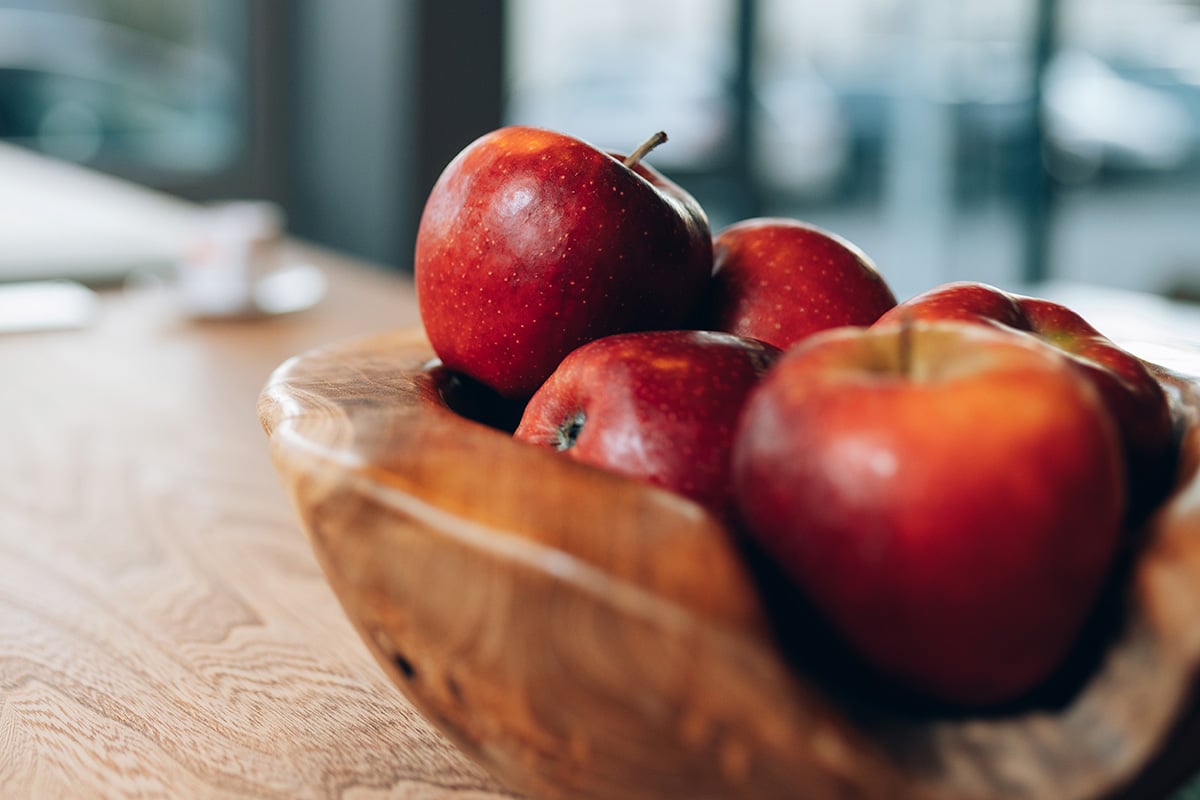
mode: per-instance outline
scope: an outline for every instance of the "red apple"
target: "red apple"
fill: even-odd
[[[747,393],[780,352],[766,343],[722,333],[691,331],[657,331],[614,335],[588,343],[568,355],[528,404],[515,434],[516,439],[554,448],[579,461],[606,468],[685,495],[727,519],[733,505],[729,469],[730,449],[737,418]]]
[[[617,332],[694,326],[712,270],[711,236],[705,212],[689,194],[635,158],[632,165],[577,138],[530,127],[508,127],[487,134],[466,147],[444,170],[429,196],[419,224],[414,267],[420,313],[433,348],[447,368],[468,375],[508,397],[529,397],[568,353],[584,342]]]
[[[830,233],[798,221],[779,218],[757,218],[736,223],[720,231],[714,240],[714,276],[710,294],[707,327],[766,341],[783,349],[819,331],[845,325],[867,326],[896,304],[895,296],[868,257],[852,244]]]
[[[957,282],[941,286],[911,298],[882,316],[876,323],[877,327],[894,326],[917,320],[956,320],[993,325],[1028,333],[1066,353],[1074,366],[1094,385],[1116,422],[1126,455],[1133,513],[1138,516],[1148,510],[1167,491],[1174,447],[1174,425],[1164,390],[1142,361],[1110,341],[1073,310],[1050,301],[1006,292],[983,283]]]
[[[903,328],[835,330],[816,336],[787,352],[750,394],[734,444],[733,473],[738,506],[749,530],[863,659],[906,688],[956,705],[979,706],[1017,699],[1049,677],[1071,650],[1114,560],[1125,505],[1120,440],[1095,390],[1060,354],[1035,342],[976,325],[915,322]]]

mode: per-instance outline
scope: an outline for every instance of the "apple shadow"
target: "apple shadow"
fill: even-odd
[[[1058,713],[1071,705],[1099,667],[1109,649],[1126,628],[1130,609],[1129,590],[1133,569],[1146,542],[1149,527],[1144,517],[1137,527],[1126,531],[1125,541],[1086,620],[1068,654],[1052,674],[1035,688],[1014,700],[982,707],[956,706],[897,683],[862,659],[778,564],[753,538],[741,532],[734,535],[758,589],[782,658],[829,697],[858,725],[881,729],[937,720],[1002,718],[1036,712]]]
[[[894,685],[853,652],[848,644],[778,563],[749,535],[737,533],[735,537],[744,561],[752,576],[765,610],[780,654],[798,674],[815,685],[850,717],[863,721],[881,714],[890,715],[896,714],[928,716],[931,712],[926,703],[908,691]]]
[[[432,379],[441,399],[450,410],[465,418],[511,435],[517,429],[527,401],[521,399],[505,398],[484,384],[469,377],[438,365],[430,369]]]

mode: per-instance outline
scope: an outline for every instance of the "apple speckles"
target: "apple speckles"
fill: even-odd
[[[823,329],[846,324],[866,326],[895,304],[895,298],[866,258],[836,237],[794,220],[767,218],[737,223],[720,232],[714,240],[714,288],[709,327],[767,340],[783,348]],[[808,304],[792,303],[790,298],[809,299]]]
[[[732,435],[733,417],[740,408],[740,399],[778,350],[725,334],[678,330],[605,337],[584,346],[569,355],[525,409],[532,425],[540,407],[555,408],[553,397],[580,403],[552,413],[549,418],[560,421],[577,408],[583,408],[592,431],[586,442],[581,438],[571,457],[597,464],[592,456],[599,451],[611,454],[616,470],[647,479],[651,483],[678,491],[720,511],[728,500],[721,468],[714,464],[710,443],[714,436],[721,442]],[[614,415],[632,415],[625,418],[647,422],[652,419],[678,433],[659,443],[613,429]],[[696,463],[706,464],[702,471],[707,477],[695,479],[675,470],[659,474],[655,466],[665,456],[688,465],[688,473]],[[720,363],[716,365],[701,364],[685,355],[689,348],[713,349]],[[676,401],[679,396],[696,397],[700,407],[713,406],[712,413],[680,408]]]
[[[419,229],[416,268],[421,314],[435,351],[467,355],[446,363],[510,396],[530,393],[568,350],[601,333],[683,323],[690,296],[693,313],[711,269],[711,237],[695,202],[647,168],[632,175],[617,159],[573,138],[550,132],[517,128],[500,130],[469,146],[444,172],[426,203],[445,224]],[[527,348],[518,353],[503,331],[511,314],[524,320],[523,341]],[[473,304],[486,314],[487,323],[471,319]],[[469,347],[452,344],[456,338],[471,342]],[[439,277],[429,281],[433,264]],[[527,379],[512,377],[528,371]],[[525,381],[519,390],[513,380]]]

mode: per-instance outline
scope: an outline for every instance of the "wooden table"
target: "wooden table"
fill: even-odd
[[[511,797],[422,720],[380,670],[348,622],[321,573],[273,469],[256,415],[256,399],[270,372],[283,361],[314,346],[418,323],[413,287],[406,279],[338,256],[303,248],[298,254],[322,267],[330,281],[329,297],[313,310],[269,320],[198,323],[186,320],[154,293],[107,291],[97,323],[81,331],[0,336],[0,797],[399,797],[420,800]],[[1092,308],[1133,308],[1125,299],[1066,292],[1065,298]],[[1127,339],[1154,344],[1145,324],[1117,331]],[[1152,305],[1142,319],[1165,325]]]
[[[325,254],[306,252],[331,279],[327,299],[311,311],[263,321],[189,323],[153,294],[104,293],[99,322],[84,331],[0,336],[0,796],[7,798],[84,796],[489,798],[508,796],[420,719],[375,664],[343,615],[316,564],[272,467],[255,411],[257,396],[272,369],[290,356],[319,344],[417,322],[414,293],[408,280]]]

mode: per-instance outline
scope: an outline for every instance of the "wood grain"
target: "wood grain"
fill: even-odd
[[[1200,761],[1200,741],[1172,728],[1186,720],[1200,662],[1200,426],[1195,425],[1200,395],[1194,383],[1165,374],[1186,432],[1179,490],[1150,523],[1129,575],[1115,581],[1099,625],[1059,685],[1025,705],[985,716],[914,711],[873,693],[870,681],[853,682],[825,652],[836,645],[819,627],[781,628],[764,599],[769,575],[752,573],[727,531],[688,502],[513,441],[506,434],[466,420],[445,406],[447,380],[418,331],[400,331],[312,351],[282,366],[263,393],[260,409],[274,457],[324,569],[348,614],[386,672],[433,724],[510,786],[545,798],[782,797],[1047,798],[1144,797],[1146,786],[1167,790]]]
[[[340,610],[298,527],[266,454],[254,412],[255,400],[270,370],[291,354],[324,343],[416,322],[414,295],[406,280],[308,248],[296,253],[326,270],[331,284],[328,300],[311,312],[269,321],[192,324],[177,317],[158,295],[113,291],[103,296],[101,320],[89,331],[0,337],[0,760],[0,797],[375,797],[492,799],[511,796],[431,728],[387,681]]]

